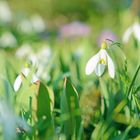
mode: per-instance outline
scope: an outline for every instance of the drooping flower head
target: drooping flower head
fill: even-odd
[[[13,48],[17,46],[17,41],[15,36],[10,32],[4,32],[0,37],[0,46],[1,48],[5,48],[10,47],[8,48]]]
[[[2,22],[6,23],[11,21],[12,19],[12,14],[9,6],[7,2],[8,1],[0,1],[0,22]]]
[[[16,56],[21,59],[25,59],[30,65],[31,66],[35,68],[36,68],[35,75],[40,79],[42,79],[46,81],[46,80],[49,81],[50,79],[49,71],[52,65],[51,61],[50,61],[53,56],[52,50],[50,46],[46,44],[43,45],[42,48],[41,48],[36,52],[34,51],[30,45],[31,44],[24,44],[21,46],[22,47],[18,49],[16,53]],[[25,66],[24,70],[26,68]]]
[[[29,75],[31,71],[29,67],[28,66],[27,64],[23,69],[22,68],[21,74],[18,75],[14,83],[14,91],[17,92],[20,88],[22,84],[24,78],[28,77],[28,75]],[[34,74],[32,76],[31,83],[35,83],[39,80],[37,76]]]
[[[140,42],[140,24],[137,22],[135,22],[132,26],[128,27],[126,31],[125,31],[122,39],[124,43],[128,43],[131,37],[134,36],[135,39],[139,42]]]
[[[29,34],[35,32],[36,33],[40,33],[45,31],[46,27],[45,23],[40,15],[33,15],[30,19],[22,18],[23,19],[19,22],[18,26],[18,30],[22,32],[22,33]]]
[[[114,64],[111,58],[108,54],[106,50],[107,49],[107,45],[106,41],[103,41],[101,45],[101,49],[100,50],[97,54],[90,58],[86,65],[86,67],[85,71],[86,75],[88,75],[92,73],[94,70],[97,76],[102,76],[104,72],[106,67],[108,67],[108,71],[111,78],[114,78],[115,76],[115,69]]]

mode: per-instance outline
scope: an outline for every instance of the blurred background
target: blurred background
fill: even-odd
[[[23,32],[31,32],[32,25],[36,31],[41,33],[42,37],[46,37],[50,38],[54,37],[57,38],[62,37],[69,36],[70,33],[66,33],[69,35],[65,35],[65,32],[72,32],[72,28],[76,28],[78,25],[81,32],[81,36],[90,33],[90,37],[87,37],[97,41],[102,33],[111,35],[120,41],[125,30],[137,20],[140,14],[139,6],[140,4],[139,0],[110,0],[100,1],[102,0],[70,0],[72,1],[64,0],[60,1],[58,0],[54,0],[26,1],[11,0],[7,1],[0,1],[4,4],[1,7],[1,12],[6,21],[9,25],[13,27],[13,30],[17,29],[18,23],[21,29],[26,31]],[[5,5],[8,9],[7,13],[3,10]],[[82,34],[82,27],[84,32]],[[65,29],[65,25],[68,25]],[[71,23],[77,23],[76,24]],[[6,18],[7,15],[7,20]]]
[[[137,57],[138,51],[138,47],[140,40],[140,27],[139,23],[140,9],[140,4],[139,0],[103,0],[105,1],[97,0],[70,0],[72,1],[64,0],[55,0],[25,1],[11,0],[7,1],[2,0],[0,3],[0,48],[6,50],[10,50],[20,57],[20,50],[18,51],[18,49],[23,47],[22,54],[25,50],[25,54],[33,49],[36,52],[38,48],[42,48],[45,45],[58,52],[62,47],[64,50],[68,49],[73,52],[79,51],[84,58],[85,62],[83,60],[83,67],[89,57],[95,53],[100,48],[101,42],[105,39],[109,39],[113,41],[116,41],[122,44],[123,51],[128,53],[129,57],[133,57],[134,63],[129,65],[136,65],[137,59],[135,63],[135,56],[131,56],[135,53]],[[137,50],[133,50],[133,48],[137,48]],[[86,53],[82,54],[85,50]],[[21,56],[23,59],[25,56]],[[133,53],[129,53],[132,51]]]
[[[125,27],[129,26],[139,15],[140,14],[139,5],[139,0],[122,0],[124,1],[118,0],[107,0],[103,1],[99,0],[74,0],[70,1],[66,0],[62,0],[61,2],[58,0],[45,0],[35,1],[29,0],[31,1],[27,1],[9,0],[11,1],[7,1],[10,7],[11,12],[13,12],[13,18],[18,20],[26,18],[29,18],[35,14],[37,14],[41,16],[47,26],[47,30],[56,31],[58,31],[59,28],[64,25],[75,21],[82,22],[86,23],[87,25],[91,26],[93,33],[93,37],[97,37],[101,31],[107,29],[113,32],[118,35],[121,35],[125,29]]]

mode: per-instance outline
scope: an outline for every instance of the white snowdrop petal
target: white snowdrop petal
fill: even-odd
[[[102,64],[97,64],[96,69],[95,67],[95,72],[97,76],[100,76],[104,73],[106,65]]]
[[[133,31],[132,27],[129,27],[125,32],[123,36],[123,39],[122,39],[124,43],[127,43],[128,42],[131,35]]]
[[[30,71],[30,69],[28,68],[23,68],[22,70],[22,74],[26,77],[27,77]]]
[[[133,27],[133,30],[135,37],[139,42],[140,40],[140,25],[137,23],[135,23]]]
[[[107,57],[107,53],[105,49],[101,49],[99,53],[100,53],[100,59],[106,60],[104,61],[106,62]]]
[[[38,81],[39,80],[37,76],[35,75],[33,75],[32,80],[31,82],[34,83]]]
[[[22,76],[20,75],[18,75],[14,83],[14,90],[16,93],[19,89],[22,83]]]
[[[88,75],[92,73],[95,69],[96,66],[99,61],[99,53],[97,53],[97,54],[90,58],[86,65],[86,67],[85,71],[86,75]]]
[[[115,69],[114,64],[110,56],[107,54],[108,65],[108,69],[110,77],[113,78],[115,77]]]
[[[32,53],[33,54],[30,54],[28,58],[31,63],[33,66],[37,66],[38,64],[38,59],[36,55]]]

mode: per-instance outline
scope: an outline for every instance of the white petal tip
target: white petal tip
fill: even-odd
[[[86,75],[90,75],[91,73],[92,72],[88,70],[90,69],[86,69],[85,72]]]
[[[99,53],[97,53],[97,54],[90,58],[86,65],[85,74],[88,75],[89,75],[94,71],[97,64],[99,60]]]
[[[115,75],[110,75],[110,76],[113,80],[115,77]]]
[[[19,77],[18,75],[14,83],[14,91],[17,92],[18,91],[20,87],[22,82],[22,78],[20,74]]]
[[[115,67],[113,62],[110,56],[107,54],[108,62],[108,68],[109,74],[112,79],[115,77]]]

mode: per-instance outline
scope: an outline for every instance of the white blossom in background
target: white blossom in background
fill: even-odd
[[[50,81],[50,77],[48,73],[48,66],[52,57],[52,51],[49,46],[45,45],[46,46],[43,46],[41,50],[37,53],[38,64],[38,68],[36,73],[38,77],[43,78],[43,79],[48,81],[49,79]]]
[[[48,64],[49,60],[49,59],[52,55],[52,51],[49,46],[46,45],[44,46],[39,50],[41,51],[38,51],[37,55],[38,61],[44,64]]]
[[[48,67],[50,63],[52,56],[52,51],[48,45],[44,45],[41,49],[38,49],[40,50],[36,52],[38,53],[34,53],[33,55],[33,53],[29,55],[28,59],[31,63],[31,64],[37,68],[36,72],[36,76],[43,79],[47,81],[50,80],[50,77],[48,73]]]
[[[33,29],[31,21],[26,19],[24,19],[19,23],[18,28],[21,32],[28,34],[28,33],[32,33],[33,31]]]
[[[21,74],[18,75],[14,83],[14,91],[17,92],[20,88],[22,84],[24,76],[26,78],[30,73],[30,69],[27,67],[26,67],[22,69]],[[39,80],[37,76],[34,74],[32,76],[31,83],[34,83],[38,81]]]
[[[43,32],[45,29],[45,24],[42,18],[40,17],[42,16],[36,15],[35,15],[31,17],[31,22],[33,29],[37,32]]]
[[[33,16],[29,19],[23,19],[23,20],[19,22],[18,27],[19,30],[24,33],[28,34],[33,32],[37,32],[38,33],[43,32],[46,28],[45,23],[41,17],[42,16],[36,15]]]
[[[20,58],[25,58],[29,56],[29,55],[33,53],[33,51],[31,45],[27,43],[26,43],[22,45],[17,49],[17,50],[15,55]]]
[[[35,53],[32,49],[31,51],[31,46],[29,44],[26,44],[22,45],[22,47],[18,49],[15,55],[19,58],[22,59],[26,59],[26,61],[30,62],[31,66],[35,67],[36,68],[36,72],[35,74],[37,77],[45,80],[48,81],[50,80],[50,77],[48,73],[49,65],[52,59],[52,51],[50,47],[51,46],[45,45],[41,47],[43,48],[41,48],[36,52]]]
[[[12,19],[12,15],[11,11],[7,2],[3,0],[4,1],[0,1],[0,21],[6,22],[10,22]]]
[[[17,43],[17,41],[14,35],[10,32],[4,32],[0,37],[0,46],[4,48],[7,47],[16,47]]]
[[[132,26],[128,27],[126,31],[124,32],[123,39],[122,39],[124,43],[128,43],[130,38],[133,36],[134,36],[136,40],[140,42],[140,24],[137,22],[135,22]]]
[[[88,75],[92,73],[94,70],[97,76],[102,76],[102,75],[104,72],[107,65],[108,67],[109,76],[112,78],[116,77],[115,76],[115,69],[114,64],[111,58],[108,54],[106,50],[107,49],[107,45],[105,41],[104,41],[101,46],[101,48],[99,52],[97,54],[90,58],[86,65],[86,70],[85,68],[86,75]]]

